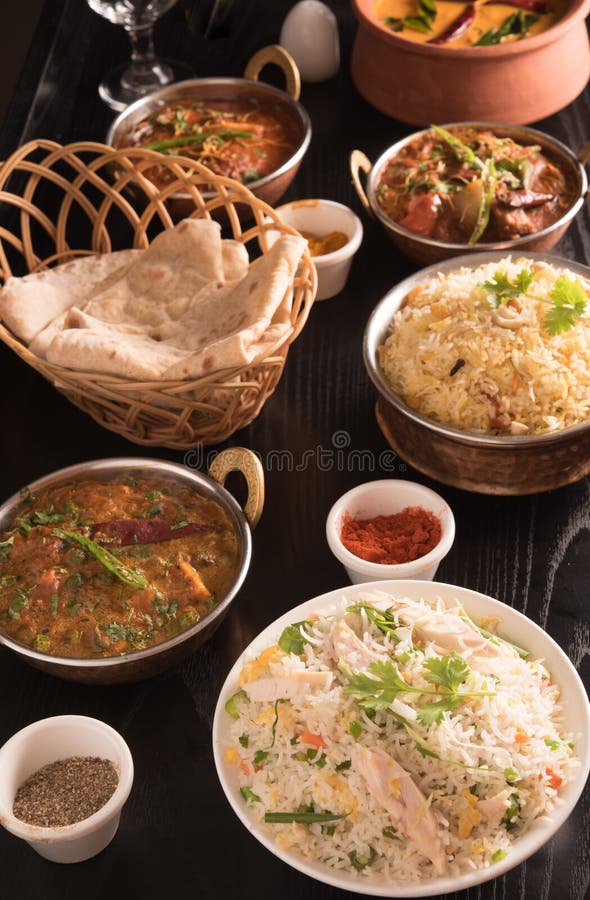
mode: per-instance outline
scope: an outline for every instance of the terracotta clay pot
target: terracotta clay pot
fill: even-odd
[[[576,98],[586,85],[590,76],[590,47],[584,19],[590,10],[590,0],[575,0],[567,14],[547,31],[520,41],[492,46],[459,48],[418,43],[393,33],[375,17],[374,0],[352,0],[359,24],[352,55],[352,76],[357,89],[366,100],[382,112],[402,121],[418,125],[472,119],[527,124],[555,113]]]

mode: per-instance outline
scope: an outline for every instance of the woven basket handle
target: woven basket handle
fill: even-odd
[[[248,488],[248,495],[243,511],[252,529],[256,526],[261,516],[264,503],[264,472],[259,458],[249,449],[238,447],[223,450],[216,456],[209,469],[208,475],[223,486],[229,473],[233,471],[238,471],[242,473],[246,480]]]
[[[285,77],[287,93],[295,100],[299,99],[301,87],[299,71],[294,59],[281,45],[269,45],[256,52],[249,61],[244,72],[244,78],[257,81],[262,68],[268,64],[273,63],[280,67]]]

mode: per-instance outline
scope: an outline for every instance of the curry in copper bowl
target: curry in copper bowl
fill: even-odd
[[[311,139],[311,123],[307,112],[299,102],[300,81],[296,63],[283,48],[277,45],[263,48],[248,62],[244,78],[211,77],[191,79],[170,84],[130,105],[112,122],[105,143],[116,148],[139,147],[169,156],[179,156],[199,161],[218,175],[234,179],[247,186],[259,198],[272,205],[282,196],[295,176]],[[285,75],[286,91],[257,80],[261,70],[268,62],[278,65]],[[186,207],[187,195],[177,192],[167,198],[167,204],[175,216],[190,215],[195,205]],[[147,174],[156,187],[164,188],[170,176],[157,166]]]
[[[262,505],[262,484],[259,463],[237,455],[250,453],[236,448],[218,455],[210,471],[220,482],[232,468],[242,469],[248,481],[249,497],[244,514],[231,496],[211,479],[178,465],[152,460],[107,460],[75,466],[32,484],[0,509],[0,641],[25,656],[32,663],[69,679],[107,681],[131,680],[161,670],[203,642],[218,624],[245,576],[250,559],[250,537],[247,517],[255,525]]]
[[[128,474],[106,482],[94,479],[72,480],[35,493],[25,491],[12,527],[1,535],[3,562],[0,589],[0,628],[10,636],[35,649],[61,656],[101,657],[128,653],[160,642],[197,623],[225,596],[236,574],[239,542],[229,516],[217,501],[197,495],[187,485]]]
[[[420,263],[428,263],[479,250],[550,250],[564,233],[583,203],[587,187],[587,179],[582,163],[571,150],[554,138],[534,129],[497,123],[465,122],[432,127],[408,136],[386,150],[373,165],[361,151],[354,150],[350,159],[351,172],[359,197],[369,212],[381,222],[390,238],[411,258]],[[361,171],[367,176],[365,187],[361,183]]]
[[[294,119],[286,117],[281,111],[277,103],[262,97],[250,96],[234,101],[219,99],[208,102],[180,97],[175,101],[158,108],[142,118],[120,140],[117,146],[137,146],[167,154],[175,154],[194,159],[208,167],[216,174],[236,179],[247,185],[257,181],[278,169],[287,162],[300,142],[300,132]],[[158,186],[163,186],[173,177],[169,170],[155,168],[149,172],[150,179]]]

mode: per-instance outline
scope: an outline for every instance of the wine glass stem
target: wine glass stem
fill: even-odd
[[[157,89],[173,80],[174,74],[170,67],[156,57],[154,48],[153,31],[153,25],[126,29],[131,43],[131,63],[124,72],[121,79],[121,83],[125,90],[132,92],[139,96]]]
[[[141,67],[149,66],[153,65],[155,54],[153,34],[153,26],[149,25],[145,27],[134,29],[128,29],[128,33],[131,44],[131,57],[134,65]]]

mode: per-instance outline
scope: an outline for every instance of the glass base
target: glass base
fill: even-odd
[[[182,62],[155,58],[149,64],[141,63],[125,63],[112,70],[99,85],[98,91],[101,98],[108,106],[117,111],[123,111],[128,105],[170,83],[194,76],[194,73],[190,66]]]

